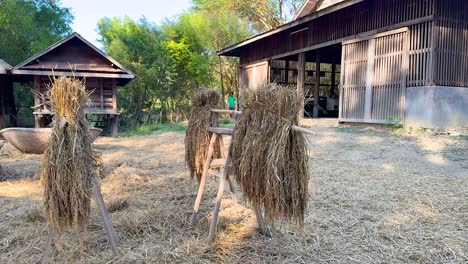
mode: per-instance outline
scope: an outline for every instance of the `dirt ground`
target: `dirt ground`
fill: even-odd
[[[113,258],[102,224],[95,205],[85,244],[81,245],[78,236],[72,232],[64,237],[52,257],[53,263],[468,263],[468,136],[403,135],[363,128],[324,126],[311,127],[317,134],[310,137],[310,202],[303,230],[286,224],[276,224],[271,238],[257,234],[253,210],[243,204],[236,210],[228,193],[223,201],[217,240],[212,247],[206,241],[217,184],[215,179],[210,179],[207,192],[202,203],[198,227],[190,227],[189,220],[197,189],[197,182],[190,179],[184,165],[184,134],[180,132],[129,138],[98,138],[95,148],[103,152],[102,189],[120,239],[121,258]],[[5,172],[0,181],[0,263],[40,263],[48,229],[42,212],[41,187],[34,175],[40,163],[40,156],[20,154],[7,144],[0,152],[0,164]]]

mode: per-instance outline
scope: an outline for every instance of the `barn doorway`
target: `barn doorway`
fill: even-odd
[[[341,44],[337,44],[319,49],[306,52],[302,55],[294,55],[270,61],[270,82],[274,82],[283,85],[289,86],[293,89],[298,89],[298,79],[301,65],[300,56],[304,56],[304,79],[299,81],[303,83],[303,91],[305,99],[304,106],[304,118],[338,118],[339,114],[340,83],[341,65],[341,56],[342,48]]]

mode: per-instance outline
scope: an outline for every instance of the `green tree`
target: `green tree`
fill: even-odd
[[[73,22],[73,17],[70,9],[61,7],[60,1],[40,0],[0,0],[0,58],[13,65],[17,64],[36,53],[46,48],[68,34],[72,32],[69,25]],[[14,89],[18,120],[23,121],[20,125],[25,126],[31,125],[34,121],[30,106],[33,105],[33,95],[27,85],[16,84]]]
[[[0,57],[9,63],[14,65],[61,39],[65,35],[70,34],[72,31],[69,25],[74,20],[70,9],[61,7],[59,1],[41,0],[0,0]]]
[[[253,30],[257,33],[275,28],[283,24],[288,21],[290,21],[294,14],[300,7],[304,0],[252,0],[248,1],[242,0],[193,0],[195,10],[204,10],[213,13],[220,12],[233,14],[242,19],[248,21]]]
[[[163,26],[157,26],[144,18],[137,22],[127,17],[123,19],[115,18],[104,18],[98,24],[98,28],[105,50],[112,56],[126,65],[137,75],[137,79],[129,85],[123,88],[120,93],[120,110],[123,114],[124,119],[130,127],[135,127],[149,120],[148,115],[152,115],[158,110],[161,115],[167,117],[172,121],[180,117],[186,117],[187,109],[191,95],[196,88],[201,85],[209,85],[212,81],[209,71],[209,61],[203,52],[203,48],[199,43],[195,35],[190,35],[184,24],[180,24],[169,22]]]

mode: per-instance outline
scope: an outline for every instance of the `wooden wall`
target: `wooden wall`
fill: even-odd
[[[464,0],[437,0],[435,27],[434,33],[435,45],[435,58],[434,79],[435,85],[445,86],[468,87],[468,1]]]
[[[368,0],[318,18],[271,36],[260,40],[241,48],[240,53],[240,61],[241,65],[247,64],[266,59],[270,59],[283,54],[288,56],[292,52],[310,48],[319,47],[322,45],[331,45],[347,40],[357,38],[359,34],[373,32],[377,33],[411,25],[432,21],[435,13],[435,0]],[[420,36],[431,26],[426,24],[423,28],[414,28]],[[414,43],[416,49],[423,49],[424,43]]]
[[[267,61],[265,62],[258,63],[251,65],[245,66],[240,68],[240,79],[241,88],[246,88],[253,89],[263,84],[267,84],[269,81],[269,62]]]
[[[90,98],[90,101],[88,105],[88,112],[92,113],[101,114],[113,114],[117,113],[116,83],[116,79],[96,78],[86,78],[86,86],[87,90],[92,91]],[[34,87],[35,91],[36,91],[43,95],[47,92],[50,81],[49,76],[35,76]],[[33,110],[36,112],[43,112],[47,113],[50,112],[50,108],[46,103],[45,105],[42,97],[35,95],[35,106],[42,106]]]

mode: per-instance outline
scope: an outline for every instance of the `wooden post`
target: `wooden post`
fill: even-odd
[[[297,92],[299,96],[304,97],[304,92],[305,72],[305,53],[302,53],[298,54],[298,66],[297,85]],[[298,115],[298,121],[300,125],[304,116],[304,105],[302,105]]]
[[[344,91],[345,75],[345,69],[346,71],[345,65],[346,65],[345,61],[346,57],[346,53],[347,49],[345,45],[342,45],[341,59],[340,64],[341,68],[340,69],[340,76],[339,95],[339,106],[338,115],[339,121],[342,119],[343,115],[343,108],[344,100],[343,102],[344,95]]]
[[[316,50],[316,76],[314,90],[314,103],[313,116],[314,118],[318,118],[319,116],[319,107],[320,85],[320,75],[321,69],[320,64],[321,66],[320,59],[320,50]]]
[[[102,195],[99,184],[96,178],[93,178],[92,181],[93,187],[93,191],[101,216],[103,220],[105,229],[108,235],[109,241],[110,242],[113,253],[114,257],[115,256],[119,255],[118,248],[118,238],[107,211]]]
[[[114,137],[118,135],[118,126],[119,124],[118,119],[118,115],[109,115],[110,123],[110,133],[112,137]]]
[[[195,202],[193,211],[191,219],[191,225],[194,227],[197,221],[197,217],[204,190],[205,185],[207,176],[208,176],[209,166],[213,158],[214,148],[218,135],[214,132],[211,137],[210,143],[206,160],[203,169],[202,177],[200,182],[196,200]]]
[[[36,114],[35,117],[35,128],[41,128],[41,124],[44,122],[42,122],[42,118],[41,116]]]
[[[259,205],[254,205],[254,211],[256,215],[256,219],[257,221],[258,227],[260,231],[263,235],[267,235],[266,225],[265,224],[261,209]]]
[[[114,114],[115,112],[116,114],[118,110],[117,109],[117,95],[116,80],[114,79],[112,79],[112,98],[113,106],[112,106]]]
[[[102,78],[98,78],[97,80],[97,84],[100,92],[100,111],[103,112],[104,112],[105,107],[104,106],[104,93],[103,80]]]
[[[370,39],[368,43],[368,58],[367,69],[366,80],[365,101],[365,110],[364,119],[367,120],[371,120],[372,118],[372,112],[371,114],[372,108],[372,88],[374,76],[375,53],[375,46],[376,40],[374,39]]]
[[[232,179],[228,176],[228,182],[229,187],[231,195],[231,197],[234,203],[235,209],[238,210],[238,204],[237,197],[236,197],[234,184]],[[218,136],[218,140],[220,148],[221,155],[223,159],[227,159],[228,154],[225,149],[223,138],[222,136]],[[228,171],[228,175],[229,175],[229,172],[228,167],[224,167],[223,169]],[[234,115],[233,115],[234,117],[236,116]]]
[[[331,68],[332,66],[331,81],[331,87],[330,96],[335,95],[336,93],[335,88],[336,90],[336,64],[337,63],[333,62]]]
[[[49,225],[49,232],[47,242],[46,240],[46,245],[44,253],[42,260],[42,264],[47,264],[49,261],[49,259],[51,251],[53,239],[53,231],[51,227]]]
[[[6,101],[8,102],[9,100],[9,109],[7,109],[7,112],[9,112],[10,120],[8,121],[10,121],[9,125],[12,127],[16,127],[17,125],[17,114],[16,103],[14,95],[13,85],[13,81],[11,77],[8,77],[7,90],[7,96]]]
[[[40,105],[46,102],[41,102],[41,99],[39,95],[40,93],[40,76],[34,76],[34,92],[35,90],[34,97],[34,105],[36,106]],[[35,115],[35,128],[40,128],[41,126],[41,120],[43,118],[38,115]],[[41,112],[42,110],[42,106],[39,108],[35,108],[34,111]]]
[[[220,182],[217,195],[215,204],[215,208],[213,214],[212,222],[210,227],[209,236],[209,241],[211,244],[214,240],[216,236],[217,229],[217,225],[222,198],[226,182],[228,178],[227,170],[225,169],[224,169]],[[224,168],[226,168],[230,161],[230,160],[229,156],[226,160],[225,158]]]

